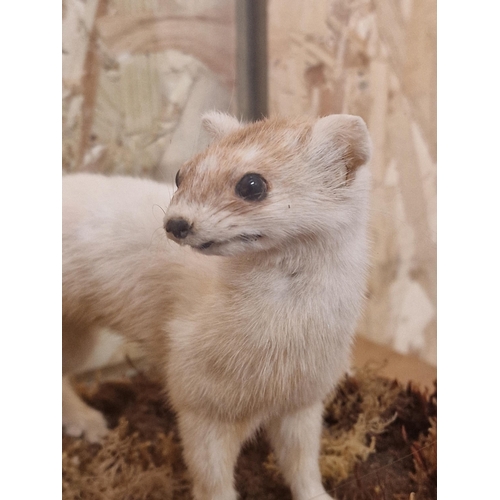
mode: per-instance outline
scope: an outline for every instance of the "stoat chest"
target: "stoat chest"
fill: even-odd
[[[334,270],[328,269],[310,275],[300,270],[261,269],[252,268],[247,274],[240,272],[239,279],[229,283],[221,282],[217,295],[207,302],[204,312],[194,320],[177,326],[183,330],[184,341],[176,344],[170,378],[175,377],[178,370],[183,371],[185,387],[182,404],[195,407],[199,405],[210,408],[221,416],[231,418],[272,408],[277,412],[305,406],[325,397],[346,370],[353,326],[357,313],[352,307],[353,299],[340,293],[339,282],[329,278]]]

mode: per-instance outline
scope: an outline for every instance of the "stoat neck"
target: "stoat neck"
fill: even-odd
[[[296,238],[278,248],[271,250],[246,254],[240,256],[229,258],[225,264],[220,277],[226,286],[235,291],[254,287],[265,292],[266,286],[271,281],[285,280],[286,285],[291,289],[300,284],[303,289],[305,284],[311,285],[315,283],[319,285],[319,289],[323,289],[322,283],[331,282],[332,273],[342,273],[352,267],[356,260],[351,251],[353,242],[358,238],[358,234],[353,232],[338,241],[327,235],[323,237],[316,235],[305,238]]]
[[[322,338],[321,347],[328,351],[334,348],[346,348],[361,306],[366,265],[364,251],[352,252],[353,246],[359,250],[359,241],[364,241],[359,234],[352,232],[340,239],[316,237],[304,240],[297,240],[277,250],[229,258],[220,271],[219,280],[219,295],[216,303],[210,305],[210,311],[216,311],[222,322],[226,316],[231,324],[237,322],[239,331],[247,330],[249,324],[260,332],[260,338],[266,337],[272,343],[282,335],[300,346],[303,341],[309,345],[308,335],[313,331],[316,338]]]

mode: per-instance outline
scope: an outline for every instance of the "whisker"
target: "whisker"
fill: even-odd
[[[159,209],[162,210],[162,211],[165,216],[166,212],[160,205],[156,204],[154,204],[152,208],[153,209],[155,207],[161,208]]]

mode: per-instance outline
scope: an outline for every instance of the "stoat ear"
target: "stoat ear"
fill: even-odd
[[[206,131],[215,139],[217,139],[237,130],[243,125],[234,117],[224,113],[216,111],[212,111],[203,115],[202,120],[202,124]]]
[[[313,157],[327,166],[340,163],[344,163],[346,170],[346,176],[347,180],[352,178],[357,168],[365,164],[369,161],[371,154],[371,143],[368,131],[365,123],[361,117],[343,114],[336,115],[331,115],[321,118],[313,125],[310,146]]]

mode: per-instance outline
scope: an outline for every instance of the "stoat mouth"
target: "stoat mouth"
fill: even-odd
[[[260,234],[244,234],[225,240],[220,241],[210,240],[202,244],[195,247],[196,249],[201,251],[206,250],[215,246],[221,246],[235,241],[250,242],[255,241],[261,238],[263,236]]]

